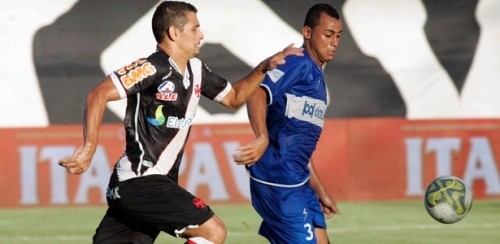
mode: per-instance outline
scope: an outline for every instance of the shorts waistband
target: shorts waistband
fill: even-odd
[[[292,188],[301,186],[307,183],[308,182],[310,177],[307,177],[304,181],[297,184],[287,185],[289,184],[282,184],[270,182],[262,180],[256,178],[251,175],[249,175],[250,179],[255,181],[259,183],[271,186],[281,187],[288,188]]]

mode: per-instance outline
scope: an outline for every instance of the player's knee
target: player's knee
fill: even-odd
[[[183,237],[188,238],[188,244],[201,243],[203,244],[208,243],[224,243],[227,235],[227,231],[225,226],[222,220],[216,216],[215,216],[210,219],[197,228],[188,230],[184,233]],[[204,240],[209,242],[203,242]]]
[[[214,243],[223,243],[225,240],[227,236],[227,230],[223,222],[220,218],[216,217],[211,225],[210,238],[211,241],[212,239]]]

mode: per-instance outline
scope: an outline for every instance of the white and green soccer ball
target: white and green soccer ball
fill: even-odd
[[[430,216],[441,223],[449,224],[457,222],[467,216],[472,206],[472,193],[469,187],[460,179],[454,176],[440,176],[432,181],[425,192],[425,197],[424,201],[425,207]]]

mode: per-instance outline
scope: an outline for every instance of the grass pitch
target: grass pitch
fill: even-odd
[[[460,222],[453,224],[441,224],[432,219],[424,209],[422,201],[370,202],[340,202],[339,207],[342,213],[327,221],[329,227],[328,232],[333,243],[368,243],[401,244],[422,243],[426,244],[441,243],[450,243],[454,244],[467,243],[483,244],[496,243],[500,240],[500,199],[474,201],[472,209],[468,216]],[[0,243],[28,243],[32,244],[43,243],[69,243],[73,244],[84,243],[91,243],[91,238],[97,226],[105,211],[105,207],[66,207],[56,208],[43,208],[0,209]],[[248,203],[243,205],[212,205],[213,210],[225,221],[228,231],[228,237],[226,243],[268,243],[256,233],[260,223],[260,218]],[[162,233],[155,243],[184,243],[184,239],[176,239]]]

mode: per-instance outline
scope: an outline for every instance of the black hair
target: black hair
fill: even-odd
[[[318,24],[322,13],[324,13],[338,20],[340,19],[340,16],[337,10],[332,6],[328,4],[324,3],[320,3],[312,6],[308,11],[304,22],[304,26],[309,26],[307,27],[313,28]]]
[[[187,12],[192,12],[197,13],[196,7],[189,3],[177,1],[163,1],[156,9],[153,15],[152,22],[152,28],[155,39],[157,43],[161,43],[167,32],[170,27],[174,26],[180,29],[182,29],[187,22],[188,21],[186,15]]]

